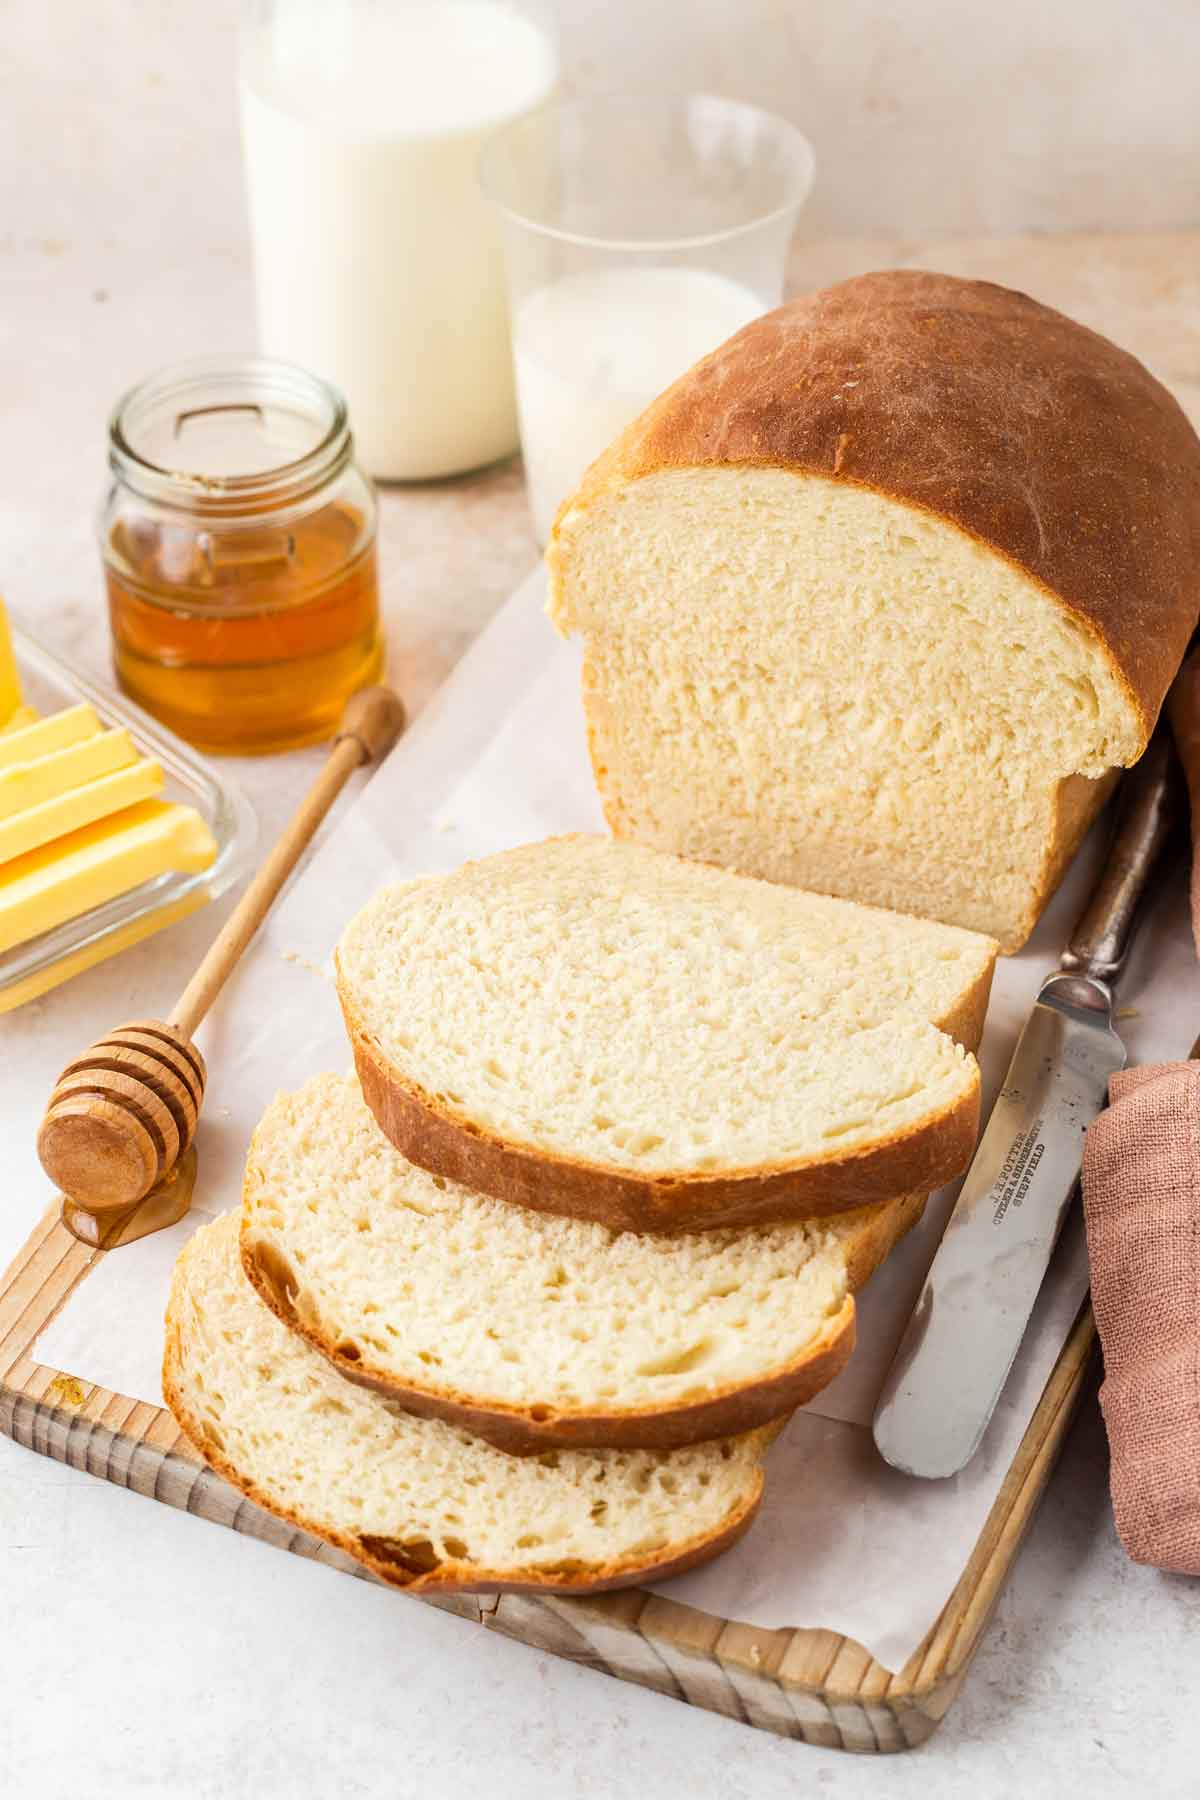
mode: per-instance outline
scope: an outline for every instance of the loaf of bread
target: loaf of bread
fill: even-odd
[[[408,882],[380,893],[348,925],[337,951],[338,987],[364,1095],[387,1137],[416,1165],[497,1198],[630,1231],[694,1230],[811,1217],[935,1187],[962,1171],[973,1148],[979,1105],[979,1069],[962,1045],[977,1041],[996,945],[969,932],[799,892],[607,838],[576,836],[521,847],[441,876]]]
[[[246,1167],[241,1234],[243,1268],[263,1299],[343,1374],[391,1396],[412,1412],[449,1419],[513,1454],[564,1446],[673,1448],[752,1429],[809,1400],[845,1365],[854,1344],[854,1292],[922,1213],[924,1195],[912,1195],[823,1222],[664,1237],[614,1233],[599,1224],[550,1216],[486,1197],[414,1167],[384,1139],[352,1078],[327,1075],[273,1101],[254,1136]]]
[[[230,1214],[197,1231],[177,1262],[168,1304],[162,1388],[175,1419],[206,1461],[252,1501],[355,1556],[384,1581],[415,1591],[468,1589],[582,1592],[670,1576],[707,1559],[731,1543],[751,1522],[763,1488],[762,1459],[773,1432],[766,1430],[674,1452],[550,1450],[531,1458],[514,1458],[442,1420],[417,1418],[383,1397],[345,1382],[319,1353],[282,1325],[245,1280],[238,1255],[238,1216]]]
[[[1109,787],[1109,772],[1139,758],[1200,611],[1200,443],[1174,398],[1128,353],[1019,292],[929,272],[873,273],[796,301],[753,323],[678,381],[616,441],[561,510],[548,552],[553,619],[584,638],[584,697],[595,773],[610,825],[618,835],[770,878],[980,930],[1012,951],[1024,941]]]

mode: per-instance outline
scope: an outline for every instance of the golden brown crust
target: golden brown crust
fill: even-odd
[[[746,327],[672,386],[593,464],[577,494],[561,510],[547,555],[552,581],[559,580],[559,536],[564,519],[598,499],[661,469],[736,465],[778,467],[859,485],[947,520],[1010,562],[1065,606],[1101,646],[1132,704],[1144,745],[1200,612],[1200,442],[1177,402],[1133,356],[1063,315],[1012,289],[923,271],[871,273],[795,300]]]
[[[359,1016],[338,965],[338,991],[364,1099],[386,1137],[415,1165],[501,1200],[554,1214],[587,1219],[621,1232],[664,1233],[759,1225],[829,1216],[913,1190],[930,1192],[962,1173],[974,1150],[981,1092],[977,1067],[967,1090],[931,1121],[856,1152],[832,1152],[799,1168],[753,1170],[737,1176],[651,1176],[616,1170],[512,1143],[457,1115],[395,1070]]]
[[[482,1568],[460,1561],[446,1561],[429,1570],[415,1569],[403,1560],[407,1547],[377,1537],[363,1538],[307,1518],[273,1500],[207,1439],[184,1401],[175,1375],[180,1353],[178,1325],[168,1307],[162,1378],[165,1403],[197,1454],[216,1473],[255,1504],[291,1525],[342,1550],[389,1584],[417,1594],[434,1592],[591,1593],[665,1579],[685,1572],[726,1550],[749,1528],[761,1501],[764,1474],[760,1463],[752,1491],[719,1531],[702,1534],[682,1544],[668,1557],[610,1562],[587,1572],[549,1568],[520,1574]],[[762,1454],[777,1432],[762,1433]]]
[[[353,1360],[296,1311],[286,1280],[270,1256],[262,1256],[244,1210],[240,1242],[242,1268],[258,1294],[282,1322],[321,1354],[347,1379],[393,1400],[419,1417],[436,1417],[463,1428],[512,1455],[532,1455],[549,1448],[618,1448],[670,1450],[746,1432],[788,1415],[826,1387],[847,1363],[855,1344],[855,1307],[851,1295],[862,1287],[898,1241],[917,1223],[925,1207],[925,1194],[912,1194],[861,1209],[861,1218],[846,1214],[842,1222],[849,1294],[836,1315],[797,1358],[755,1381],[718,1387],[702,1402],[591,1411],[472,1402],[455,1390],[432,1383],[414,1389],[361,1356]],[[247,1197],[252,1176],[247,1168]]]

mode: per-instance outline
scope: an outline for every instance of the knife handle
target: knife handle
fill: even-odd
[[[1131,936],[1135,916],[1152,869],[1183,814],[1180,772],[1167,725],[1161,724],[1140,761],[1121,779],[1112,838],[1101,876],[1072,932],[1061,969],[1108,983],[1121,969]]]

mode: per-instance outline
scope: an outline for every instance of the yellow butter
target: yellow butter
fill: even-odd
[[[126,729],[112,729],[26,761],[0,766],[0,821],[54,799],[136,763],[139,754]]]
[[[201,871],[214,860],[217,846],[206,823],[189,807],[147,799],[0,866],[0,952],[30,940],[168,871]]]
[[[21,685],[16,663],[7,616],[2,601],[0,601],[0,725],[4,725],[22,703]]]
[[[128,924],[98,941],[84,946],[53,963],[0,990],[0,1015],[11,1011],[143,940],[208,903],[210,896],[206,889],[200,888]]]
[[[94,710],[88,703],[80,704],[0,735],[0,770],[30,762],[100,734],[102,728]]]
[[[27,704],[23,704],[18,706],[6,721],[0,725],[0,737],[15,730],[21,729],[37,721],[39,716],[35,708]]]
[[[128,765],[3,818],[0,808],[0,880],[3,876],[3,864],[161,792],[164,781],[162,767],[149,759],[137,759]],[[0,790],[5,774],[0,770]]]

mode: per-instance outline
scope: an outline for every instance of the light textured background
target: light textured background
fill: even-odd
[[[814,232],[904,234],[1150,226],[1200,223],[1200,131],[1194,77],[1200,58],[1200,9],[1190,0],[561,0],[567,71],[581,80],[621,84],[640,66],[653,78],[741,94],[795,119],[816,145],[820,177],[807,222]]]
[[[1200,7],[1191,0],[559,0],[566,77],[575,86],[685,85],[738,94],[780,111],[805,128],[817,147],[820,174],[805,226],[815,234],[919,234],[1200,225],[1200,116],[1194,76],[1200,64]],[[144,256],[151,245],[189,244],[223,254],[242,229],[232,80],[237,0],[0,0],[0,164],[5,174],[5,232],[66,242],[102,205],[112,248]]]
[[[775,1739],[492,1637],[430,1610],[129,1495],[0,1441],[0,1792],[25,1800],[229,1800],[340,1796],[765,1800],[838,1793],[892,1800],[1057,1800],[1065,1793],[1195,1800],[1199,1746],[1200,1586],[1132,1567],[1115,1542],[1107,1503],[1105,1447],[1094,1398],[1087,1405],[957,1705],[931,1745],[905,1759],[854,1760]],[[1128,342],[1200,412],[1200,238],[983,240],[981,232],[1022,224],[1143,226],[1200,219],[1193,77],[1200,41],[1200,8],[1186,0],[1009,0],[1004,7],[949,0],[565,0],[568,59],[579,79],[619,81],[636,62],[782,106],[807,125],[823,157],[822,189],[807,226],[843,240],[803,247],[795,275],[812,283],[901,259],[1019,282]],[[103,413],[121,386],[165,358],[249,343],[251,323],[232,90],[232,3],[221,0],[0,0],[0,591],[56,645],[102,673],[107,651],[90,517],[102,483]],[[534,559],[516,469],[384,495],[382,559],[392,670],[414,711]],[[151,1011],[176,989],[218,924],[204,914],[0,1023],[0,1263],[15,1249],[46,1198],[30,1149],[34,1117],[60,1061],[120,1017]],[[315,758],[305,754],[243,769],[268,833],[280,824]]]

